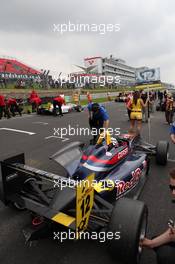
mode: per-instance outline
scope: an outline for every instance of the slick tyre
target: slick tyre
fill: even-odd
[[[120,237],[118,240],[114,239],[110,240],[109,245],[109,250],[112,256],[116,259],[122,262],[122,264],[127,264],[131,263],[138,264],[140,261],[140,257],[142,249],[138,243],[145,237],[147,225],[147,208],[143,202],[126,198],[121,198],[115,203],[109,225],[109,229],[114,235],[116,232],[120,232]]]
[[[166,141],[160,141],[157,143],[156,150],[156,160],[157,164],[165,166],[167,164],[168,156],[169,143]]]

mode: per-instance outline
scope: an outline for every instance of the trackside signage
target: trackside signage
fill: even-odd
[[[39,75],[23,74],[10,73],[4,72],[6,73],[1,72],[0,74],[0,78],[9,79],[40,79],[40,76]]]

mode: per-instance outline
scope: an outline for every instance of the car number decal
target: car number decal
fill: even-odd
[[[94,173],[90,175],[86,178],[86,179],[78,183],[80,184],[77,185],[76,196],[76,225],[77,239],[79,234],[79,233],[84,231],[87,228],[91,211],[93,206],[94,200],[94,192],[93,183],[95,175]]]

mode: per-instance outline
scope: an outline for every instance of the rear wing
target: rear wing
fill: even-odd
[[[25,160],[24,153],[21,153],[21,154],[8,158],[7,158],[0,162],[1,169],[0,170],[0,200],[3,201],[4,204],[7,204],[8,198],[10,196],[14,193],[17,193],[24,179],[22,178],[24,177],[17,177],[17,174],[16,174],[14,169],[13,169],[9,166],[8,165],[19,162],[21,164],[25,164]],[[15,183],[15,184],[12,183],[16,182]]]
[[[5,159],[0,162],[1,167],[0,174],[0,198],[6,206],[10,203],[15,203],[37,214],[74,230],[77,232],[82,232],[87,228],[91,211],[94,203],[94,191],[93,184],[94,174],[88,175],[88,177],[82,181],[78,182],[72,179],[64,177],[25,165],[25,157],[24,153]],[[61,189],[60,183],[64,182],[64,188]],[[50,186],[47,191],[46,186]]]

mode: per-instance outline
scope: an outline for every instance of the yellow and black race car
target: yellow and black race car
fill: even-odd
[[[90,146],[84,150],[84,144],[79,142],[74,142],[66,146],[51,157],[51,159],[57,162],[65,171],[65,177],[34,168],[26,165],[24,154],[20,154],[12,157],[3,159],[0,163],[1,165],[0,180],[0,198],[6,206],[12,205],[21,210],[26,209],[33,214],[31,224],[22,229],[27,241],[32,241],[47,236],[51,236],[64,227],[76,234],[76,239],[80,239],[81,235],[85,233],[102,232],[109,235],[107,241],[111,255],[125,263],[130,263],[132,258],[132,263],[138,264],[141,251],[140,242],[145,236],[147,223],[147,208],[145,204],[137,199],[144,185],[148,172],[149,166],[148,153],[157,154],[157,162],[165,166],[167,159],[168,143],[161,141],[156,148],[150,145],[141,146],[135,138],[130,138],[128,134],[119,138],[113,143],[109,137],[106,141],[98,141],[96,145]]]

